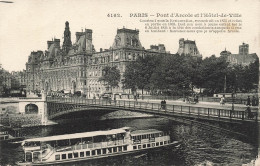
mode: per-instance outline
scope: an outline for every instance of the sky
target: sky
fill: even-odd
[[[117,29],[122,28],[139,29],[140,33],[139,36],[142,46],[147,49],[152,45],[165,44],[166,50],[175,53],[178,51],[179,44],[178,42],[180,38],[195,40],[198,48],[203,57],[208,57],[214,54],[218,56],[225,48],[233,53],[238,53],[238,47],[244,42],[249,44],[249,52],[260,55],[260,0],[213,0],[209,1],[205,0],[167,0],[163,1],[157,0],[131,0],[100,0],[98,1],[90,0],[11,0],[13,3],[0,3],[0,63],[5,70],[12,71],[19,71],[25,69],[25,65],[31,52],[34,51],[47,49],[47,41],[53,38],[61,39],[61,44],[65,26],[65,22],[69,21],[70,25],[71,35],[73,44],[75,41],[75,33],[80,31],[85,28],[93,30],[93,43],[96,49],[102,48],[105,49],[112,46]],[[130,17],[130,13],[147,13],[150,15],[169,13],[202,13],[238,13],[242,14],[242,30],[238,33],[212,34],[180,33],[145,33],[144,24],[140,23],[140,19],[148,19],[146,18]],[[120,13],[121,18],[107,17],[107,14]],[[155,19],[149,16],[150,19]]]

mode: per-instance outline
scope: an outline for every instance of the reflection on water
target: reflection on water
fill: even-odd
[[[103,130],[128,126],[137,129],[148,129],[153,128],[170,132],[172,139],[182,142],[180,147],[173,147],[169,150],[149,151],[141,153],[101,159],[95,160],[63,164],[61,165],[74,165],[76,166],[91,165],[165,165],[181,166],[200,165],[240,165],[250,163],[257,155],[257,147],[248,142],[244,142],[238,138],[237,138],[226,133],[222,133],[221,131],[206,130],[193,125],[188,125],[179,123],[162,118],[142,118],[138,119],[96,120],[85,119],[75,120],[52,126],[27,128],[22,130],[23,134],[28,138],[73,133],[99,130]],[[13,165],[15,162],[23,159],[23,152],[21,147],[1,146],[1,156],[0,158],[2,165],[11,164]]]

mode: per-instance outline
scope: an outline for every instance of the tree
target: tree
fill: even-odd
[[[130,63],[126,66],[126,69],[124,75],[124,79],[122,82],[124,86],[124,88],[130,89],[133,91],[132,92],[137,90],[135,89],[141,89],[142,91],[142,97],[143,95],[143,90],[149,90],[151,89],[150,84],[151,86],[150,78],[155,69],[158,62],[158,57],[147,55],[143,57],[138,57],[137,60]]]
[[[200,68],[201,74],[201,79],[202,77],[201,83],[201,87],[203,87],[211,94],[222,92],[223,92],[224,88],[225,76],[227,72],[228,67],[228,63],[224,57],[220,57],[218,58],[214,55],[211,56],[206,58],[202,61],[201,66],[201,70]]]
[[[4,68],[3,70],[2,65],[0,62],[0,87],[3,87],[3,83],[4,75],[3,77],[4,72]]]
[[[199,67],[202,60],[199,58],[197,59],[191,56],[187,55],[181,55],[178,54],[174,55],[166,55],[161,58],[161,63],[158,64],[153,74],[152,73],[151,81],[154,89],[156,89],[167,95],[180,95],[183,93],[179,90],[184,88],[187,93],[192,90],[194,86],[200,86],[200,74]]]
[[[111,89],[111,92],[113,88],[118,87],[118,85],[120,81],[120,77],[121,77],[119,69],[118,70],[116,66],[110,67],[111,66],[107,66],[103,68],[102,72],[102,76],[100,77],[98,81],[101,82],[103,82],[105,86],[106,86],[108,90]]]
[[[245,78],[244,78],[246,81],[245,86],[246,86],[245,88],[248,92],[253,89],[257,89],[259,81],[259,60],[257,59],[254,61],[256,62],[250,63],[248,67],[246,67],[245,72],[245,76],[244,74]]]

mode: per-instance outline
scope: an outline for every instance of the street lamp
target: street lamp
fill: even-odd
[[[184,90],[185,86],[184,84],[183,86],[183,102],[185,102]]]
[[[88,99],[90,99],[90,85],[88,91],[89,92]]]
[[[234,111],[234,91],[232,91],[232,111]]]

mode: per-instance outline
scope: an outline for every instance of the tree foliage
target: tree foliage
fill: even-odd
[[[126,67],[126,70],[124,74],[124,79],[122,83],[123,83],[124,88],[130,89],[133,91],[135,91],[137,89],[146,90],[150,90],[151,88],[151,82],[150,78],[155,69],[158,62],[158,58],[160,57],[150,56],[149,55],[142,57],[138,57],[136,61],[133,61],[129,63]]]
[[[120,78],[120,73],[119,68],[118,70],[116,66],[110,67],[111,66],[108,66],[104,67],[102,71],[102,75],[99,79],[99,81],[104,83],[104,84],[107,88],[107,89],[114,88],[119,86]]]
[[[181,95],[183,90],[187,93],[192,92],[193,88],[204,88],[208,94],[223,92],[226,90],[226,92],[247,92],[257,88],[256,86],[259,80],[258,73],[259,75],[259,63],[258,59],[253,63],[248,66],[236,65],[231,65],[227,62],[225,57],[217,57],[213,55],[204,59],[196,58],[185,55],[166,55],[140,57],[135,61],[126,66],[123,83],[125,88],[135,90],[136,88],[148,90],[152,92],[157,92],[169,95]],[[225,80],[226,82],[226,88],[225,85]]]

